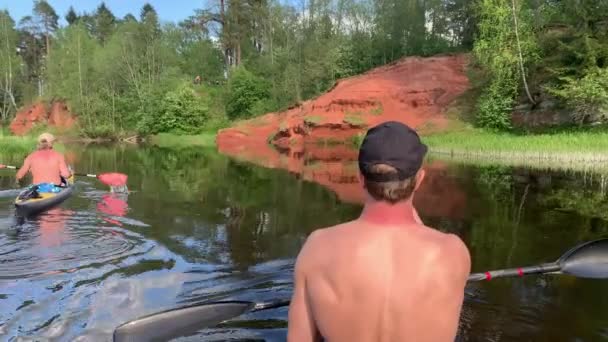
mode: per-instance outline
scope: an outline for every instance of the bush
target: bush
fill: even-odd
[[[502,130],[511,128],[511,112],[514,101],[514,94],[516,86],[514,85],[515,81],[507,82],[509,81],[501,82],[495,79],[483,92],[479,98],[477,103],[476,122],[478,126],[486,128]]]
[[[232,72],[228,81],[225,101],[226,105],[226,113],[229,119],[233,120],[238,119],[247,118],[259,113],[267,108],[265,102],[269,99],[270,91],[270,86],[267,81],[258,77],[241,66],[236,69]]]
[[[113,128],[109,125],[102,124],[100,125],[95,125],[83,127],[81,130],[81,135],[91,139],[108,139],[112,140],[116,138],[116,133]]]
[[[604,68],[592,68],[584,77],[577,79],[566,77],[560,79],[565,82],[563,86],[558,88],[548,88],[549,92],[564,100],[565,102],[573,111],[572,115],[575,122],[579,123],[605,121],[608,117],[608,69]]]
[[[140,126],[140,132],[145,133],[151,133],[155,134],[160,133],[195,134],[200,132],[208,118],[208,114],[209,108],[207,98],[197,95],[190,85],[185,84],[178,87],[176,90],[167,92],[160,102],[159,108],[156,111],[152,109],[144,115],[144,119]]]

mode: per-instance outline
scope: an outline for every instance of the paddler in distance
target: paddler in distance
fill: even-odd
[[[22,166],[18,171],[16,175],[17,182],[23,178],[30,171],[32,175],[32,184],[38,185],[38,191],[43,192],[53,192],[53,188],[62,186],[63,180],[67,180],[71,175],[64,156],[52,148],[56,138],[50,133],[42,133],[38,138],[37,150],[27,156]]]
[[[391,121],[377,125],[368,131],[359,151],[360,179],[366,191],[366,201],[360,217],[353,221],[313,232],[307,239],[296,260],[294,276],[294,291],[288,316],[288,342],[322,341],[343,342],[408,341],[453,342],[457,333],[465,286],[470,270],[470,257],[468,249],[460,238],[452,234],[447,234],[426,226],[420,220],[413,206],[413,197],[426,172],[421,168],[427,149],[414,130],[401,123]]]

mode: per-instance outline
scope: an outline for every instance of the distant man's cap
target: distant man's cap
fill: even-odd
[[[52,143],[55,141],[55,137],[52,134],[48,133],[42,133],[38,138],[38,143]]]
[[[369,129],[361,145],[358,158],[360,171],[366,179],[371,181],[382,182],[404,180],[415,175],[422,165],[425,156],[427,152],[427,146],[422,143],[417,133],[411,128],[399,122],[393,121],[387,121]],[[372,165],[385,164],[393,167],[397,170],[397,174],[379,174],[370,172]]]

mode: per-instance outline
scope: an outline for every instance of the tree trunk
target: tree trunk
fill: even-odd
[[[225,8],[225,0],[220,0],[220,14],[222,29],[222,36],[223,34],[222,40],[223,50],[224,64],[226,69],[228,69],[230,64],[230,60],[228,55],[229,45],[228,41],[229,41],[225,34],[226,27]]]
[[[80,34],[78,35],[77,44],[78,53],[77,56],[78,62],[79,82],[79,89],[80,101],[82,105],[83,97],[83,91],[82,76],[81,61],[81,57],[80,38]]]
[[[14,48],[10,45],[8,34],[8,29],[7,24],[5,21],[4,26],[5,38],[8,57],[8,74],[7,83],[6,87],[7,93],[11,101],[11,103],[15,110],[17,110],[17,107],[12,88],[12,78],[13,80],[12,71],[12,60],[10,51]]]
[[[520,41],[518,31],[518,27],[516,9],[515,0],[512,0],[512,7],[514,23],[514,28],[518,49],[520,70],[524,87],[528,98],[532,104],[537,104],[532,97],[526,80],[523,58]]]

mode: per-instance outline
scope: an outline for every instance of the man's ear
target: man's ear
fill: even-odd
[[[418,190],[418,189],[422,182],[425,177],[426,173],[425,169],[422,168],[417,172],[416,179],[415,191]]]
[[[358,178],[359,182],[364,189],[365,187],[364,177],[360,171],[358,173]]]

